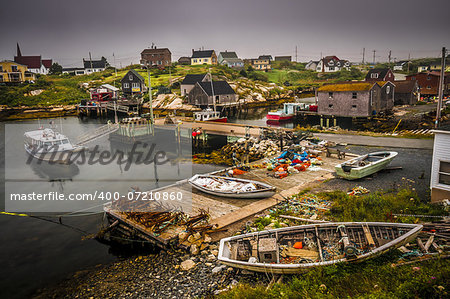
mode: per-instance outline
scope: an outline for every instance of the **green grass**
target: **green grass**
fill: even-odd
[[[347,263],[315,268],[306,273],[290,276],[286,275],[284,283],[276,284],[270,289],[266,291],[266,284],[256,281],[251,284],[241,284],[227,292],[220,294],[219,298],[386,298],[443,298],[448,296],[450,271],[450,260],[444,259],[425,261],[408,265],[393,267],[401,258],[401,252],[394,250],[378,257],[356,264]],[[316,193],[319,198],[334,202],[332,207],[326,215],[330,220],[339,221],[373,221],[418,222],[416,217],[402,217],[386,219],[391,213],[408,214],[443,215],[447,214],[443,207],[428,203],[420,199],[414,191],[406,188],[395,191],[377,192],[360,196],[350,196],[341,191]],[[274,220],[275,227],[279,226],[278,214],[290,214],[283,210],[273,209],[269,217],[261,217],[254,222],[259,230]],[[302,192],[298,196],[306,193]]]
[[[315,268],[306,273],[289,277],[285,276],[288,282],[280,284],[276,284],[266,292],[266,285],[259,285],[241,284],[229,291],[220,295],[219,298],[443,298],[448,296],[450,271],[450,261],[445,259],[428,261],[416,264],[396,267],[391,266],[399,257],[397,250],[360,264],[344,264]]]

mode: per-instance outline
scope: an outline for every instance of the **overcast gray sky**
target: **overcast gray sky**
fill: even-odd
[[[336,55],[340,58],[359,62],[362,58],[362,49],[366,48],[366,61],[373,61],[373,50],[376,50],[376,61],[387,61],[388,50],[392,50],[392,57],[398,60],[407,58],[409,53],[414,57],[438,57],[442,46],[450,46],[450,28],[448,18],[450,0],[316,0],[312,1],[292,0],[125,0],[79,0],[75,1],[57,0],[22,1],[0,0],[2,13],[0,19],[0,59],[12,59],[16,50],[16,42],[19,42],[23,55],[41,55],[45,58],[52,58],[67,67],[81,66],[81,59],[92,53],[93,58],[104,56],[113,64],[113,52],[118,66],[139,62],[140,51],[154,43],[159,47],[167,47],[171,50],[174,60],[191,54],[191,49],[206,48],[218,51],[233,50],[242,58],[250,58],[265,54],[295,56],[295,46],[298,46],[298,61],[307,61],[320,58],[320,55]]]

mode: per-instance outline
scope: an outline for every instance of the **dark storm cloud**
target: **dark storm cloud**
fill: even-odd
[[[8,30],[1,30],[0,59],[11,59],[15,53],[15,43],[19,41],[24,55],[40,55],[55,59],[66,66],[81,65],[81,57],[88,57],[90,51],[94,57],[107,56],[112,63],[112,52],[116,56],[117,64],[137,63],[140,51],[154,42],[157,46],[170,48],[174,59],[191,53],[191,49],[204,46],[219,51],[227,49],[237,51],[240,56],[247,58],[265,54],[294,56],[294,48],[298,46],[299,62],[330,54],[334,54],[354,61],[361,60],[362,47],[366,48],[366,57],[371,61],[375,48],[377,61],[386,60],[388,50],[392,50],[392,56],[399,59],[406,58],[410,52],[413,57],[438,56],[441,47],[450,45],[446,15],[450,6],[448,0],[408,1],[317,0],[309,1],[280,0],[276,1],[262,0],[229,0],[225,1],[201,0],[173,0],[157,1],[131,0],[127,1],[109,0],[95,0],[61,1],[51,0],[19,2],[1,0],[2,15],[0,25]]]

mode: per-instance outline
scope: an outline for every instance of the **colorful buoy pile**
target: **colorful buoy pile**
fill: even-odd
[[[272,175],[277,178],[281,179],[286,177],[290,174],[298,173],[306,170],[311,167],[315,170],[320,170],[320,167],[323,163],[322,159],[317,155],[311,154],[306,151],[301,152],[300,154],[290,150],[284,152],[279,156],[270,160],[267,164],[266,169],[273,172]]]

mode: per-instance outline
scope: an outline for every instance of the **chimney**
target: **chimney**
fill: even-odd
[[[194,49],[192,49],[192,54],[194,54]]]

